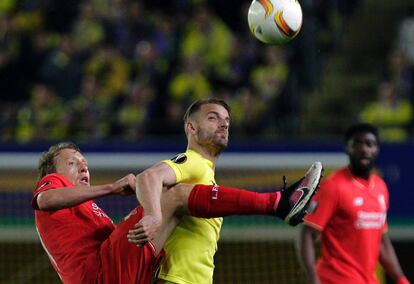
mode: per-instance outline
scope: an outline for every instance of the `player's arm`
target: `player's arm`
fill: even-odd
[[[380,262],[388,274],[394,279],[395,283],[400,284],[405,284],[409,283],[404,274],[399,263],[398,259],[393,246],[389,237],[388,234],[383,234],[381,243],[380,254]]]
[[[38,209],[46,211],[54,211],[75,206],[87,201],[102,197],[108,195],[128,195],[133,193],[135,189],[135,177],[132,173],[110,184],[91,186],[79,186],[56,188],[46,190],[38,194],[36,200]]]
[[[320,232],[312,227],[305,224],[302,228],[299,245],[300,252],[304,267],[307,280],[308,278],[308,283],[316,284],[320,283],[319,279],[317,275],[315,267],[316,267],[315,262],[316,257],[315,252],[315,242],[320,238]]]
[[[173,186],[176,182],[176,176],[174,171],[170,166],[163,162],[161,162],[147,169],[136,176],[136,195],[139,202],[144,207],[144,217],[139,221],[140,226],[145,233],[145,238],[143,241],[153,240],[161,225],[162,221],[161,200],[161,196],[163,188]]]

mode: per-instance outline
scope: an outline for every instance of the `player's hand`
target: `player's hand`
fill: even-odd
[[[136,179],[135,175],[131,174],[129,174],[124,177],[118,180],[114,183],[113,184],[113,194],[124,195],[130,195],[135,193],[136,183]]]
[[[139,246],[143,246],[149,241],[153,240],[157,234],[160,228],[162,221],[162,217],[156,217],[152,215],[146,215],[135,225],[134,229],[129,230],[127,235],[128,241],[135,244]]]

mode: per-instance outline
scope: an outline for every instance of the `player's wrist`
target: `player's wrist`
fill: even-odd
[[[161,222],[162,220],[162,214],[161,210],[147,210],[146,212],[144,207],[144,216],[148,216],[154,220],[154,221],[158,221]]]
[[[105,195],[112,195],[116,194],[117,187],[115,183],[111,183],[113,184],[108,184],[104,186],[103,185],[103,190]]]
[[[396,284],[410,284],[409,280],[405,277],[407,276],[401,276],[396,280]]]

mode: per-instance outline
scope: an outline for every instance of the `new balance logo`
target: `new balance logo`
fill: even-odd
[[[46,182],[39,186],[36,190],[37,191],[41,190],[41,189],[50,184],[52,183],[50,181],[46,181]]]

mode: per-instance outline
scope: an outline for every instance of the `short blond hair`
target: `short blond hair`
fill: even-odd
[[[51,146],[48,150],[42,153],[40,159],[39,158],[38,171],[38,175],[39,179],[40,179],[46,175],[52,173],[56,172],[55,161],[56,156],[58,155],[61,150],[66,149],[72,149],[81,152],[80,149],[75,143],[71,142],[61,142]]]

